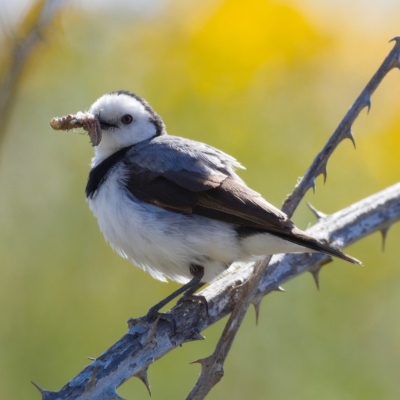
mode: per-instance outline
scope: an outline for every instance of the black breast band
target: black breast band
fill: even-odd
[[[104,160],[90,171],[85,191],[86,193],[86,197],[91,199],[95,194],[102,184],[107,178],[110,171],[115,165],[123,159],[128,150],[132,148],[135,145],[130,145],[132,146],[125,147],[114,153]]]

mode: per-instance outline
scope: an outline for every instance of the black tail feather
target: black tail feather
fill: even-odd
[[[289,234],[278,232],[273,232],[273,234],[282,238],[288,241],[299,245],[314,251],[321,252],[326,254],[346,261],[358,265],[362,265],[362,262],[355,258],[342,252],[339,250],[312,237],[308,235],[304,232],[294,227]]]

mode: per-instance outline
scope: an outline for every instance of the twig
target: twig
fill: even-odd
[[[351,127],[362,109],[367,106],[370,110],[370,98],[382,80],[391,69],[399,67],[400,51],[400,36],[393,39],[396,44],[345,116],[322,150],[317,156],[303,178],[299,182],[292,193],[283,204],[282,209],[290,218],[307,191],[315,185],[314,180],[321,174],[327,179],[327,161],[340,142],[346,138],[350,138],[355,146],[355,142],[351,131]],[[234,309],[217,344],[216,348],[211,356],[199,361],[202,365],[202,371],[196,384],[188,396],[186,400],[201,400],[223,376],[223,364],[229,353],[231,346],[244,318],[246,312],[254,297],[255,292],[270,261],[271,257],[267,256],[260,262],[256,263],[252,274],[244,286],[241,296]],[[258,316],[259,302],[254,302],[256,310]]]
[[[160,321],[152,333],[141,319],[131,320],[129,332],[82,371],[58,392],[47,392],[42,389],[42,399],[51,400],[103,400],[118,399],[115,389],[134,375],[142,380],[147,380],[147,369],[154,362],[183,343],[202,339],[200,332],[230,313],[234,308],[238,295],[238,285],[250,278],[251,268],[242,267],[211,285],[200,293],[207,298],[209,305],[209,318],[205,318],[199,310],[198,304],[188,302],[177,305],[170,311],[176,319],[178,330],[174,333],[169,322]],[[341,211],[322,219],[306,232],[320,239],[330,239],[335,245],[344,247],[377,231],[388,229],[391,225],[400,220],[400,182]],[[274,256],[258,287],[253,301],[260,301],[263,296],[277,289],[285,282],[312,268],[319,268],[329,260],[328,256],[315,253],[313,254]]]
[[[43,4],[37,20],[25,37],[21,39],[14,38],[15,45],[11,53],[11,59],[8,71],[0,85],[0,149],[3,142],[8,126],[11,111],[13,107],[16,95],[18,84],[23,70],[29,57],[37,44],[42,40],[42,31],[48,26],[63,0],[49,0]]]
[[[341,141],[347,138],[350,139],[355,147],[355,141],[351,129],[354,122],[362,110],[367,107],[369,112],[371,105],[371,97],[385,76],[394,68],[400,68],[400,36],[391,39],[395,42],[395,45],[354,103],[350,108],[343,119],[319,154],[318,154],[310,167],[291,193],[285,200],[283,204],[282,209],[287,215],[291,217],[304,195],[312,187],[315,191],[315,180],[319,175],[323,174],[326,182],[327,174],[327,161]]]
[[[188,400],[203,399],[216,384],[220,381],[224,374],[223,367],[237,333],[243,321],[245,315],[250,304],[254,301],[258,320],[259,301],[255,295],[264,273],[272,257],[270,255],[255,264],[253,272],[243,286],[240,297],[237,302],[223,331],[215,349],[212,355],[206,358],[195,361],[200,363],[202,368],[200,376],[186,399]]]

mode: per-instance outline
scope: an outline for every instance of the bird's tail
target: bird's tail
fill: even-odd
[[[356,265],[362,265],[361,261],[349,255],[348,255],[333,247],[320,242],[319,242],[315,249],[316,250],[318,251],[329,255],[349,262]]]
[[[353,264],[362,265],[362,262],[355,258],[342,252],[339,250],[312,237],[308,235],[304,232],[296,228],[292,228],[291,235],[287,235],[283,233],[273,233],[279,236],[283,239],[317,252],[321,252],[334,257],[344,260]]]

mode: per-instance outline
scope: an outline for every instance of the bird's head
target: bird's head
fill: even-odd
[[[144,99],[132,93],[125,91],[117,91],[102,96],[91,105],[89,112],[94,115],[100,124],[102,133],[100,143],[95,147],[96,156],[102,159],[125,147],[136,144],[160,135],[166,134],[165,125],[160,117]]]

